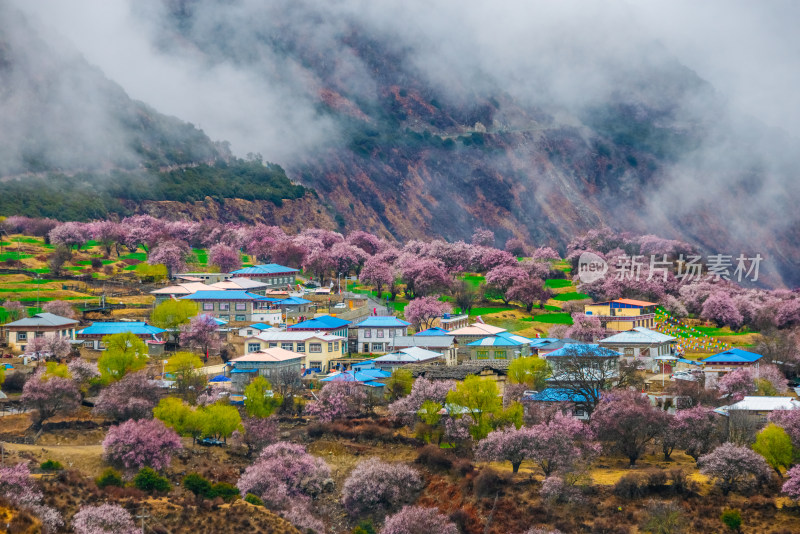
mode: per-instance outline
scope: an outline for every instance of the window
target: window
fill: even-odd
[[[402,329],[396,329],[396,335],[398,336],[402,336],[403,334],[403,333]]]
[[[68,335],[68,331],[65,329],[66,330],[62,330],[61,334],[62,336],[66,336]]]
[[[246,315],[236,315],[235,317],[235,321],[239,322],[243,322],[246,321]]]
[[[482,350],[484,351],[477,351],[477,359],[488,359],[488,351]]]
[[[309,365],[310,368],[317,368],[321,369],[322,367],[322,362],[320,361],[311,361]]]
[[[293,343],[289,342],[285,342],[281,343],[281,348],[284,350],[291,351],[293,347]]]
[[[329,352],[333,351],[333,342],[328,342],[328,352]]]
[[[252,352],[256,352],[260,351],[261,346],[260,343],[248,343],[247,347],[247,351],[248,353]]]
[[[93,349],[94,347],[94,342],[90,340],[84,342],[84,347],[88,349]]]
[[[228,321],[229,319],[229,315],[221,315],[218,317],[222,320]]]
[[[388,331],[390,339],[391,338],[395,337],[394,336],[394,329],[389,329]]]
[[[298,342],[296,352],[305,352],[305,343],[303,342]]]
[[[100,350],[104,350],[106,349],[106,345],[104,342],[100,341],[98,344],[98,349]]]
[[[634,349],[629,347],[624,349],[624,353],[626,357],[633,357],[634,355]]]
[[[383,349],[383,343],[372,343],[373,351],[382,351]]]
[[[322,351],[322,344],[320,343],[309,343],[309,352],[314,353],[321,353]]]
[[[273,348],[277,347],[277,343],[275,342],[270,342],[268,346],[269,348]]]
[[[44,332],[37,332],[39,331],[35,332],[35,338],[40,338],[44,337]]]
[[[17,335],[17,341],[26,341],[27,339],[27,332],[18,332]]]
[[[246,330],[247,335],[253,335],[253,330],[248,329],[247,332]]]
[[[247,303],[245,302],[236,302],[235,305],[235,310],[238,311],[245,311],[247,308]]]
[[[222,311],[229,311],[230,309],[230,303],[226,302],[224,303],[220,303],[219,306],[219,310]]]
[[[204,302],[203,305],[203,310],[206,311],[213,311],[214,309],[214,303],[210,302]]]
[[[506,352],[505,350],[499,351],[495,350],[497,351],[494,351],[494,358],[497,359],[506,359]]]
[[[377,338],[383,338],[384,336],[384,330],[382,329],[378,329],[377,332]]]
[[[335,342],[334,343],[334,350],[338,351],[339,349],[339,342],[337,341]]]

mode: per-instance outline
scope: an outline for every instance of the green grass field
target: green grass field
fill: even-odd
[[[208,253],[206,249],[191,249],[197,259],[196,263],[203,265],[208,265]]]
[[[707,335],[716,337],[733,336],[738,336],[752,334],[756,334],[759,332],[753,332],[746,329],[740,332],[733,332],[726,328],[708,327],[699,326],[694,328]]]
[[[31,258],[32,256],[31,254],[19,253],[15,251],[7,251],[0,254],[0,261],[14,260]]]
[[[481,284],[485,282],[485,278],[483,275],[471,274],[467,274],[459,277],[462,281],[463,280],[469,284],[469,285],[475,289],[477,289]]]
[[[553,300],[564,302],[566,301],[590,299],[590,296],[582,293],[574,292],[570,292],[566,293],[563,293],[552,296]]]
[[[545,282],[545,288],[556,289],[561,288],[568,287],[572,286],[572,281],[568,279],[546,279]]]
[[[133,259],[141,261],[145,261],[147,258],[147,254],[144,252],[133,252],[135,253],[130,253],[120,256],[120,260],[129,259]]]
[[[550,313],[546,314],[542,314],[534,316],[533,319],[534,322],[539,322],[549,324],[561,324],[572,325],[573,323],[571,315],[567,313]]]

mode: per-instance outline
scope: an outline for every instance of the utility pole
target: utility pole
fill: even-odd
[[[141,519],[141,533],[144,534],[145,532],[145,519],[151,518],[150,517],[146,512],[145,508],[141,508],[139,513],[140,514],[134,517],[137,519]]]

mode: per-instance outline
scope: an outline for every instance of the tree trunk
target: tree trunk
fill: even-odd
[[[523,461],[519,461],[513,462],[512,460],[512,472],[514,473],[518,473],[519,468],[522,462]]]

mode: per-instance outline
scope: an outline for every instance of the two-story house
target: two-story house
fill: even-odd
[[[630,330],[616,334],[598,341],[599,345],[623,354],[627,358],[633,358],[640,359],[650,369],[654,371],[658,368],[657,356],[669,356],[673,354],[675,345],[678,341],[675,337],[666,335],[643,327],[636,327]]]
[[[230,368],[230,375],[234,389],[241,392],[256,376],[262,376],[273,382],[280,379],[283,372],[291,373],[300,376],[303,355],[279,348],[268,348],[261,351],[250,353],[240,357],[232,359],[228,364]]]
[[[259,312],[268,310],[275,307],[277,300],[243,291],[229,290],[211,290],[209,291],[200,291],[181,297],[180,300],[190,300],[198,304],[201,313],[208,314],[225,321],[234,322],[248,322],[262,319],[258,317]]]
[[[407,335],[410,323],[399,319],[393,316],[371,316],[356,324],[353,328],[357,330],[357,351],[364,353],[386,353],[391,351],[391,341],[394,337]]]
[[[619,299],[611,301],[591,304],[584,306],[584,313],[598,318],[603,328],[615,331],[626,331],[638,327],[653,328],[655,320],[655,309],[658,303],[628,299]]]
[[[294,324],[287,327],[288,331],[305,331],[329,333],[347,338],[350,321],[329,315],[323,315]]]
[[[265,331],[256,335],[248,337],[244,341],[245,354],[262,351],[271,348],[279,348],[297,353],[302,355],[302,364],[305,369],[316,369],[320,372],[325,373],[330,371],[330,361],[341,358],[346,352],[347,341],[345,337],[321,332],[303,331]]]
[[[704,366],[704,370],[707,386],[713,385],[722,375],[735,370],[743,368],[753,368],[757,370],[763,355],[736,348],[733,348],[728,350],[701,360],[701,362]]]
[[[3,325],[9,347],[15,351],[25,351],[29,341],[37,337],[48,337],[63,336],[75,340],[75,328],[79,321],[49,313],[43,312],[30,317],[17,320]]]
[[[501,332],[495,335],[486,337],[468,344],[471,360],[511,360],[523,357],[527,357],[531,355],[531,345],[536,340],[508,332]]]
[[[146,322],[138,321],[125,322],[95,322],[91,325],[75,333],[75,338],[83,341],[84,347],[93,350],[104,350],[105,346],[102,340],[104,336],[113,335],[123,333],[132,333],[149,345],[161,345],[163,342],[162,335],[166,330],[146,324]]]

